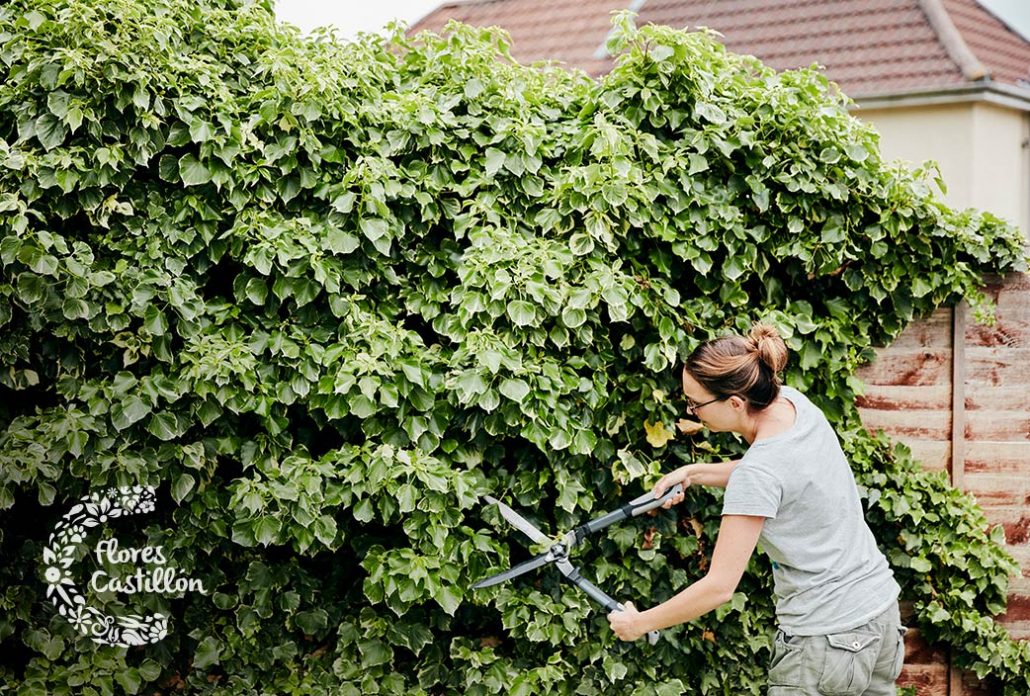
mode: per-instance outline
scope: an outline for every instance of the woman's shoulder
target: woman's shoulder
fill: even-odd
[[[798,417],[807,417],[816,412],[822,412],[804,393],[796,388],[783,384],[780,388],[780,396],[785,398],[793,404]]]
[[[780,394],[793,401],[796,399],[802,401],[810,403],[805,394],[796,388],[785,384],[780,386]]]

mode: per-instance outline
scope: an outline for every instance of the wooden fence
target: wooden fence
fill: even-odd
[[[985,290],[997,305],[997,323],[991,327],[976,325],[965,306],[940,310],[930,317],[909,327],[892,346],[877,351],[877,359],[860,373],[868,388],[859,403],[864,424],[873,431],[880,429],[908,445],[927,469],[947,470],[954,485],[974,495],[990,522],[1004,527],[1008,551],[1021,563],[1022,573],[1011,581],[1007,614],[997,618],[1016,639],[1030,639],[1030,415],[1030,274],[1012,274],[991,279]],[[989,691],[972,676],[951,668],[946,648],[925,643],[914,630],[907,639],[906,667],[899,684],[916,687],[919,696],[987,696]]]

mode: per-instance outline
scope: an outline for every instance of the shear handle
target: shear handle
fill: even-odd
[[[634,517],[661,506],[670,499],[683,491],[682,484],[677,484],[664,493],[662,497],[655,499],[652,493],[647,493],[631,501],[622,507],[576,528],[575,533],[577,542],[582,542],[583,538],[588,534],[596,532],[606,527],[630,517]]]
[[[626,610],[624,606],[609,596],[602,590],[581,575],[578,570],[567,561],[560,561],[556,564],[566,578],[586,593],[591,599],[600,604],[609,612]],[[653,631],[646,634],[649,645],[656,645],[660,635],[659,631]]]

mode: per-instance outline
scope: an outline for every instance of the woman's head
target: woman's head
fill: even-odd
[[[786,366],[788,355],[786,345],[774,327],[766,324],[755,324],[747,336],[730,335],[706,342],[697,348],[686,361],[683,372],[683,389],[689,404],[696,409],[694,413],[712,427],[714,420],[723,420],[715,415],[720,409],[711,409],[709,405],[725,401],[736,410],[744,409],[745,413],[763,410],[777,399],[781,382],[779,374]],[[711,419],[704,417],[713,414]]]

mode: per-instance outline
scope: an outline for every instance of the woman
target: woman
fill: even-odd
[[[772,563],[778,627],[768,676],[769,696],[792,694],[872,695],[895,694],[894,684],[903,664],[904,644],[898,606],[899,588],[865,521],[853,476],[835,433],[821,411],[797,390],[781,385],[779,375],[787,363],[787,347],[772,326],[758,324],[747,337],[729,336],[704,343],[688,358],[681,377],[688,410],[714,432],[738,432],[750,445],[740,461],[711,464],[690,464],[664,476],[654,488],[656,498],[677,483],[725,487],[722,522],[707,575],[667,601],[641,613],[627,602],[625,610],[608,615],[613,631],[624,640],[634,640],[648,632],[692,620],[730,600],[759,540]],[[682,495],[666,503],[665,508],[684,499]]]

